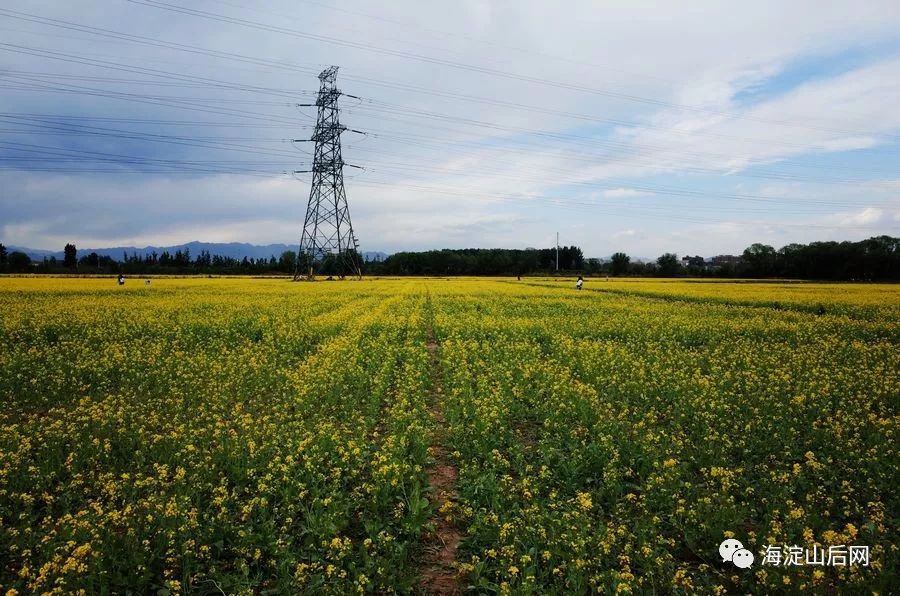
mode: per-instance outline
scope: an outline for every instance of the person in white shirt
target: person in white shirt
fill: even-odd
[[[581,290],[583,286],[584,281],[582,276],[579,276],[576,283],[576,288],[577,290]]]

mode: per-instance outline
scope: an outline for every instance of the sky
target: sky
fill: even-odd
[[[345,132],[342,137],[346,163],[345,185],[355,233],[365,252],[477,247],[526,248],[576,244],[596,258],[621,250],[635,256],[736,254],[755,241],[772,245],[900,234],[900,2],[887,1],[623,2],[574,1],[557,11],[554,3],[526,0],[437,2],[337,0],[120,0],[90,1],[6,0],[0,10],[0,243],[59,251],[68,241],[84,247],[167,245],[193,241],[298,244],[311,180],[293,172],[310,167],[314,110],[296,105],[314,101],[321,69],[337,64],[342,124],[366,134]]]

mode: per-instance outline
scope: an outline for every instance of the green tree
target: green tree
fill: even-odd
[[[749,275],[763,277],[773,275],[775,272],[777,254],[775,249],[771,246],[758,243],[754,243],[744,251],[742,256]]]
[[[679,269],[679,264],[677,255],[673,253],[666,253],[657,258],[658,275],[665,277],[670,277],[675,275]]]
[[[611,271],[614,276],[622,275],[627,273],[630,265],[630,257],[626,254],[622,252],[615,252],[611,258]]]
[[[0,265],[4,265],[7,261],[7,253],[8,255],[7,249],[1,242],[0,245]]]
[[[601,272],[603,267],[600,259],[596,258],[586,258],[585,261],[585,271],[590,274],[595,274]]]
[[[289,273],[293,273],[295,270],[297,261],[296,258],[296,252],[289,250],[282,253],[279,260],[279,269],[284,272]]]
[[[99,268],[100,264],[100,256],[95,252],[91,252],[90,254],[85,256],[81,258],[80,263],[83,266],[89,267],[95,269]]]
[[[8,255],[8,262],[10,270],[13,271],[24,272],[29,270],[31,265],[32,260],[26,253],[15,251]]]
[[[66,244],[64,250],[64,267],[71,269],[77,267],[77,250],[75,244]]]
[[[297,265],[294,269],[301,275],[308,275],[310,272],[310,268],[314,265],[313,261],[309,253],[305,252],[298,253],[297,257]]]

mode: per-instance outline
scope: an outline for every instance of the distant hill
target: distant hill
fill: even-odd
[[[149,246],[143,247],[125,246],[105,248],[86,248],[78,247],[78,258],[94,252],[101,256],[107,256],[121,262],[124,252],[131,256],[135,253],[142,257],[155,252],[158,255],[166,251],[173,255],[176,251],[189,251],[191,256],[195,257],[203,251],[207,251],[212,255],[217,255],[239,259],[246,257],[257,259],[261,258],[278,257],[285,251],[291,250],[296,251],[297,245],[278,244],[258,245],[246,243],[210,243],[194,241],[188,243],[168,246]],[[8,246],[8,252],[19,251],[29,255],[33,260],[41,260],[45,257],[55,257],[59,260],[63,260],[64,254],[62,250],[56,251],[15,246]],[[388,253],[376,251],[363,251],[364,260],[382,260],[388,257]]]

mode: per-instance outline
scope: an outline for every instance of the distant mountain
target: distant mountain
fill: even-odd
[[[45,256],[48,257],[59,255],[57,258],[62,258],[63,252],[56,252],[48,250],[34,249],[12,245],[6,245],[7,249],[9,253],[16,252],[22,252],[26,254],[34,260],[42,260]]]
[[[183,244],[168,246],[149,246],[143,247],[125,246],[106,248],[84,248],[78,247],[78,258],[94,252],[101,256],[107,256],[121,262],[124,252],[131,256],[135,253],[141,257],[154,253],[158,255],[167,251],[172,255],[177,251],[188,250],[193,259],[203,251],[207,251],[212,255],[217,255],[239,259],[246,257],[257,259],[261,258],[278,257],[287,250],[297,251],[297,245],[278,244],[258,245],[246,243],[209,243],[194,241]],[[61,261],[64,256],[63,250],[55,251],[14,246],[8,246],[8,252],[17,251],[27,253],[33,260],[41,260],[45,257],[55,257]],[[383,260],[388,257],[388,253],[376,251],[367,251],[362,253],[364,260]]]
[[[363,251],[362,255],[364,261],[383,261],[389,257],[391,253],[380,252],[382,251]]]

